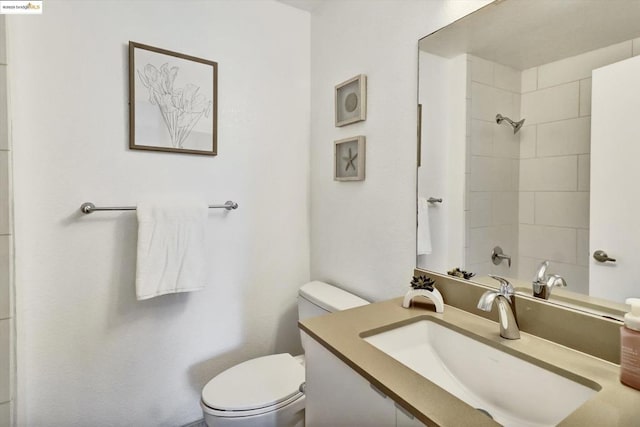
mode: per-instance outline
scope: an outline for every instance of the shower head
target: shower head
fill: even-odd
[[[517,122],[515,122],[509,118],[498,113],[496,116],[496,123],[500,124],[504,121],[505,121],[513,127],[513,133],[516,134],[520,129],[525,121],[525,119],[523,119]]]

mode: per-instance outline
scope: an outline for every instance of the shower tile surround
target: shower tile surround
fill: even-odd
[[[467,112],[467,121],[471,123],[470,133],[467,137],[467,159],[469,163],[466,180],[467,184],[465,213],[467,219],[465,256],[467,269],[480,275],[493,274],[508,275],[509,269],[505,260],[498,266],[493,265],[489,257],[494,246],[500,246],[506,254],[512,257],[512,269],[517,268],[518,234],[518,191],[520,144],[520,133],[514,135],[511,127],[505,124],[497,126],[495,116],[499,113],[514,120],[519,120],[521,99],[520,91],[521,80],[519,71],[468,54],[467,61],[467,100],[471,107]]]
[[[591,80],[591,70],[640,54],[640,39],[634,39],[521,71],[469,55],[467,62],[468,87],[467,91],[469,131],[467,138],[466,240],[465,265],[479,275],[502,274],[529,279],[540,262],[547,258],[552,263],[551,271],[565,277],[570,291],[588,292]],[[496,244],[512,257],[512,268],[508,269],[505,262],[496,267],[492,264],[489,255]],[[514,136],[509,126],[495,124],[495,116],[498,112],[514,120],[527,119],[520,132]]]
[[[10,168],[11,158],[8,130],[7,87],[7,71],[5,21],[5,17],[0,15],[0,427],[6,427],[11,426],[11,415],[13,400],[12,374],[13,370],[13,312],[12,273],[12,242]]]

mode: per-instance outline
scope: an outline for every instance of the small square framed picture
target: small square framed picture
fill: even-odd
[[[353,123],[366,120],[366,76],[361,74],[339,84],[335,88],[335,127],[341,127]]]
[[[334,141],[334,180],[339,181],[359,181],[365,179],[365,136],[356,136],[350,138]]]

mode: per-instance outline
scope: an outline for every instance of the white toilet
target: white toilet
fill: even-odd
[[[222,372],[207,383],[202,392],[201,404],[207,426],[212,427],[304,427],[305,395],[301,388],[305,380],[304,356],[295,356],[285,353],[257,358],[241,363]],[[368,302],[352,294],[322,282],[314,281],[304,285],[299,289],[298,300],[298,309],[299,319],[304,319],[368,304]]]

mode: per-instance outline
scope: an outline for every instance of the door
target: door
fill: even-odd
[[[628,297],[640,296],[640,57],[634,57],[593,71],[592,94],[590,207],[590,257],[589,264],[590,284],[589,295],[622,302]],[[596,250],[604,250],[616,262],[598,262],[592,257]]]

